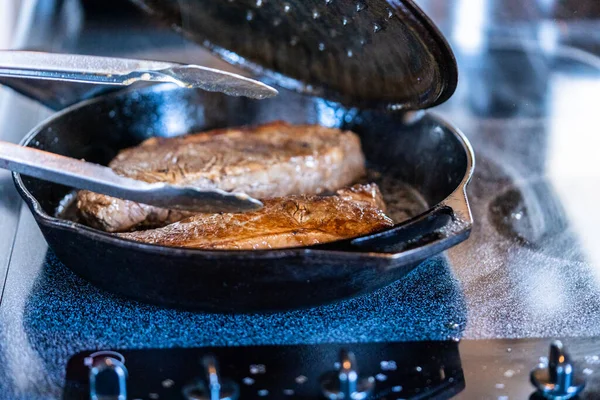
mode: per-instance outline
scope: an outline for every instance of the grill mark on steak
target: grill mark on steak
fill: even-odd
[[[360,140],[356,134],[316,125],[292,125],[282,122],[275,122],[255,127],[221,129],[172,138],[151,138],[134,147],[121,151],[109,165],[118,174],[150,183],[159,182],[203,188],[215,188],[235,192],[244,192],[253,197],[261,199],[303,194],[318,194],[331,192],[355,182],[365,175],[365,160],[361,149]],[[90,226],[110,232],[121,232],[167,225],[193,214],[173,211],[85,191],[79,191],[77,197],[77,204],[81,218]]]

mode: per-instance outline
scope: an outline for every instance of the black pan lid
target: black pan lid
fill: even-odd
[[[457,65],[448,43],[427,16],[410,0],[132,0],[147,12],[169,24],[184,35],[208,48],[229,62],[250,70],[268,83],[311,94],[349,106],[403,110],[413,110],[431,107],[446,101],[453,93],[457,83]]]

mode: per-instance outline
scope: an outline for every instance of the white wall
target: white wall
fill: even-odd
[[[0,0],[0,49],[3,49],[11,47],[15,25],[17,11],[19,7],[18,4],[20,2],[13,0]]]

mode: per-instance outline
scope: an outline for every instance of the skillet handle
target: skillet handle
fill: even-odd
[[[373,252],[396,253],[407,250],[411,248],[420,247],[428,243],[440,239],[436,232],[452,223],[454,219],[454,213],[451,207],[443,206],[439,206],[433,210],[415,217],[391,229],[365,237],[357,238],[350,241],[349,245],[357,251],[364,252]]]
[[[395,254],[407,252],[412,249],[420,248],[419,254],[405,255],[405,257],[426,258],[441,252],[467,239],[471,231],[473,220],[466,191],[466,186],[471,177],[469,177],[445,200],[432,210],[411,219],[389,230],[365,237],[358,238],[350,240],[346,245],[342,245],[346,251],[389,253]]]
[[[461,213],[446,205],[442,204],[432,210],[411,219],[389,230],[364,237],[319,245],[311,247],[312,249],[361,253],[379,253],[394,254],[405,253],[412,249],[423,249],[417,254],[405,255],[406,258],[414,257],[415,261],[429,257],[441,252],[465,240],[470,235],[472,220],[465,221],[460,217]]]
[[[364,237],[311,246],[310,249],[366,253],[370,252],[381,253],[399,253],[415,247],[420,247],[427,243],[439,239],[435,232],[453,222],[454,214],[452,208],[445,206],[439,206],[432,210],[411,219],[391,229],[378,233]]]

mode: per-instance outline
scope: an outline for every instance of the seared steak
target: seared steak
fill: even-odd
[[[232,128],[199,133],[173,138],[151,138],[137,146],[120,152],[109,166],[121,175],[148,182],[167,182],[171,184],[195,186],[201,188],[217,188],[229,191],[245,192],[253,197],[261,199],[301,194],[317,194],[335,190],[353,183],[365,174],[365,161],[358,136],[354,133],[313,125],[290,125],[281,121],[252,128]],[[171,211],[80,190],[78,194],[78,207],[83,218],[91,226],[111,232],[122,232],[147,227],[160,227],[192,214]]]
[[[121,237],[147,243],[170,246],[206,249],[266,249],[296,247],[318,244],[368,234],[393,226],[393,221],[384,214],[385,208],[380,192],[376,184],[355,186],[337,191],[337,195],[323,196],[292,196],[269,199],[264,201],[264,207],[258,211],[243,213],[198,214],[161,228],[135,232],[117,234]]]

